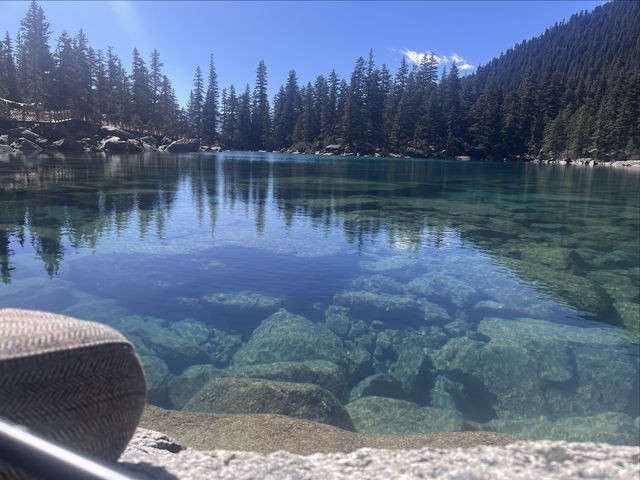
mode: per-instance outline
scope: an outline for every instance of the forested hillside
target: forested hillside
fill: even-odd
[[[588,157],[604,160],[629,157],[640,151],[640,1],[614,1],[555,25],[539,37],[520,43],[468,76],[460,78],[456,63],[439,75],[436,56],[425,56],[420,65],[409,66],[404,59],[394,75],[385,64],[377,67],[373,53],[358,59],[349,78],[342,79],[333,71],[301,86],[293,69],[270,103],[267,94],[267,65],[259,63],[253,88],[229,86],[220,91],[212,54],[206,77],[197,66],[189,103],[184,109],[179,107],[170,81],[162,72],[160,53],[154,49],[147,64],[134,47],[130,73],[111,49],[93,50],[81,29],[74,37],[63,31],[51,48],[51,30],[41,7],[33,1],[13,41],[8,32],[0,43],[0,97],[17,102],[40,102],[48,109],[72,109],[146,127],[194,136],[209,144],[220,144],[228,148],[315,151],[325,149],[336,152],[396,154],[427,157],[465,155],[482,158]]]

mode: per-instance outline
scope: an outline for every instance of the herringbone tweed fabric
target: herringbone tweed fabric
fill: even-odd
[[[0,416],[30,428],[34,432],[102,460],[115,461],[125,449],[137,426],[146,401],[146,385],[142,369],[131,343],[114,329],[100,324],[44,312],[10,309],[1,309],[0,314]],[[6,464],[0,463],[0,477],[12,477]]]

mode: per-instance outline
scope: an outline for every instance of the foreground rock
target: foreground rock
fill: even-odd
[[[607,444],[551,442],[520,442],[505,446],[483,446],[466,449],[426,449],[405,451],[364,449],[349,453],[319,454],[306,457],[286,452],[279,452],[267,455],[251,452],[212,451],[202,452],[183,448],[178,442],[160,433],[139,429],[120,460],[120,465],[126,472],[139,478],[158,479],[194,479],[217,478],[221,479],[254,478],[279,480],[284,478],[307,479],[389,479],[394,478],[477,479],[492,479],[501,478],[520,479],[543,478],[547,479],[588,478],[635,480],[640,473],[638,462],[639,447],[612,447]]]
[[[286,415],[291,417],[311,420],[336,426],[348,430],[354,430],[353,424],[347,412],[331,393],[315,385],[285,382],[279,382],[259,379],[227,378],[218,378],[207,383],[184,407],[184,411],[199,412],[237,414],[250,413],[265,413]]]
[[[200,450],[222,449],[227,450],[247,450],[265,454],[282,450],[303,455],[318,453],[349,452],[363,447],[393,449],[470,447],[480,445],[504,445],[519,440],[516,436],[491,432],[442,432],[419,435],[385,435],[356,433],[325,424],[279,415],[266,414],[234,415],[182,412],[162,409],[147,404],[140,422],[140,427],[164,432],[174,438],[184,446]]]

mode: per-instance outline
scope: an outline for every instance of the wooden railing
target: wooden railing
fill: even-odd
[[[107,126],[111,126],[144,135],[168,136],[174,138],[186,138],[185,136],[174,133],[170,133],[157,129],[150,129],[122,122],[103,114],[86,114],[72,109],[58,110],[47,110],[40,108],[38,104],[19,104],[16,102],[7,102],[0,101],[0,119],[4,119],[19,122],[42,123],[59,123],[74,120],[79,120],[96,125]]]

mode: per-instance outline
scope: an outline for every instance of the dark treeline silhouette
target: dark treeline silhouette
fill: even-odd
[[[425,54],[419,65],[409,66],[404,58],[394,76],[386,66],[377,67],[372,51],[366,59],[359,57],[348,80],[341,78],[333,71],[301,86],[293,69],[270,103],[267,94],[267,68],[263,60],[259,63],[253,88],[248,84],[241,91],[232,85],[220,91],[212,54],[206,77],[197,66],[187,108],[179,108],[170,80],[163,74],[159,52],[154,49],[147,65],[135,48],[129,75],[113,51],[92,50],[82,29],[73,37],[63,31],[52,53],[49,43],[51,32],[41,7],[33,1],[13,43],[8,33],[0,44],[0,97],[23,102],[41,102],[53,108],[73,108],[82,112],[102,114],[135,125],[192,135],[207,144],[219,144],[230,149],[351,152],[447,157],[464,154],[482,158],[532,158],[540,154],[552,157],[592,157],[606,160],[626,157],[640,152],[640,21],[640,2],[615,1],[575,15],[567,22],[557,23],[540,36],[520,43],[468,76],[461,78],[455,62],[439,76],[437,56]]]

